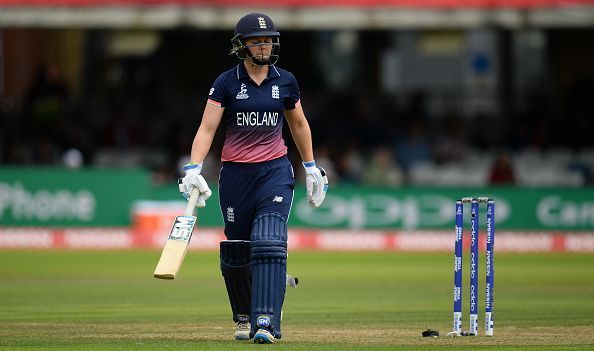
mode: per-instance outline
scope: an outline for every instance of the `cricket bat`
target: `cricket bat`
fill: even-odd
[[[178,216],[176,218],[163,250],[161,256],[154,273],[154,278],[174,280],[184,260],[191,237],[193,229],[198,218],[193,215],[195,206],[200,192],[194,188],[191,193],[184,215]]]

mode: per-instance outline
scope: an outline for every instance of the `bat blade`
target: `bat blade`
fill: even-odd
[[[183,262],[192,234],[197,218],[196,216],[186,215],[181,216],[177,216],[156,268],[154,274],[155,278],[171,280],[175,278]]]

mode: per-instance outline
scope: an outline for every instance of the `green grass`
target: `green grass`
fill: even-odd
[[[457,350],[461,349],[518,350],[585,350],[594,348],[594,255],[540,254],[521,255],[515,254],[497,255],[496,260],[495,305],[495,337],[441,338],[422,338],[419,333],[427,327],[439,330],[443,336],[451,329],[453,274],[452,254],[354,253],[293,252],[289,259],[289,272],[301,278],[298,289],[288,289],[284,308],[283,339],[271,347],[231,341],[233,325],[216,253],[190,252],[177,281],[161,281],[151,277],[160,253],[155,251],[84,251],[76,252],[54,251],[0,251],[0,349],[13,350],[242,350],[269,347],[286,350]],[[468,297],[464,294],[464,328],[468,326]],[[482,288],[480,306],[484,310]],[[483,265],[480,278],[484,282]],[[483,324],[484,311],[479,318]]]

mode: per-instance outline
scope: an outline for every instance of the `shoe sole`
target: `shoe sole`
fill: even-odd
[[[254,339],[254,343],[261,344],[272,344],[275,342],[264,336],[255,336]]]
[[[254,343],[261,344],[270,344],[274,343],[274,337],[270,334],[257,332],[254,336]]]

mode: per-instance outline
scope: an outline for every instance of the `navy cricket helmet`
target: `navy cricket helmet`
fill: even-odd
[[[244,60],[249,57],[252,62],[260,66],[267,65],[273,65],[278,61],[280,48],[280,34],[276,29],[276,27],[270,17],[261,13],[250,13],[241,18],[236,25],[233,38],[231,39],[232,47],[231,53],[236,55],[239,59]],[[255,58],[250,53],[248,46],[245,45],[245,39],[254,37],[272,37],[272,43],[257,44],[254,46],[265,45],[272,45],[272,50],[269,60],[265,62]]]

